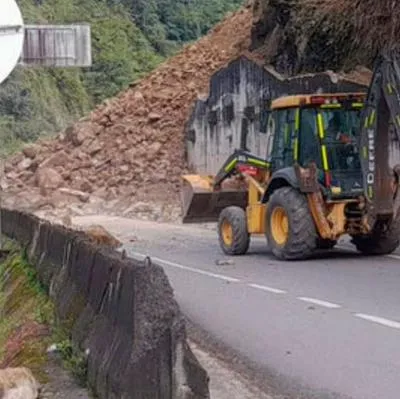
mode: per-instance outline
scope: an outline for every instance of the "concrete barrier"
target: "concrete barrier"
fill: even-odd
[[[187,345],[184,319],[174,298],[172,289],[162,268],[151,262],[144,263],[130,258],[122,259],[120,253],[93,244],[84,233],[71,230],[46,222],[26,213],[1,209],[3,233],[24,246],[31,261],[37,268],[39,277],[48,290],[55,304],[58,321],[72,332],[72,342],[88,354],[88,383],[99,398],[110,399],[118,398],[131,399],[196,399],[209,398],[208,376]]]

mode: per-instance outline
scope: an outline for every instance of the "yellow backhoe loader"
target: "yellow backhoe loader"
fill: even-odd
[[[272,102],[268,128],[268,142],[265,159],[243,150],[236,150],[223,165],[216,176],[185,175],[182,195],[183,223],[217,222],[220,246],[225,253],[231,255],[242,255],[248,251],[251,234],[264,234],[274,255],[279,259],[296,260],[308,258],[317,250],[333,248],[341,236],[347,234],[352,237],[352,242],[360,252],[369,255],[382,255],[391,253],[398,247],[400,240],[399,197],[398,192],[400,167],[389,168],[390,133],[395,132],[395,139],[400,141],[400,70],[397,56],[388,52],[377,60],[371,84],[367,93],[344,93],[286,96]]]

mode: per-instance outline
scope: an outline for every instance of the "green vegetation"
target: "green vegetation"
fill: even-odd
[[[87,379],[88,367],[86,358],[83,353],[77,352],[71,340],[67,338],[57,342],[57,347],[63,360],[64,367],[74,376],[76,380],[81,386],[86,387],[87,385]]]
[[[233,10],[241,4],[242,0],[51,0],[42,1],[31,0],[17,0],[22,10],[25,22],[29,24],[50,23],[73,23],[86,22],[91,24],[92,33],[93,67],[86,69],[17,68],[10,77],[0,88],[0,153],[8,154],[18,149],[23,142],[32,141],[59,131],[88,112],[97,104],[114,95],[153,69],[185,43],[196,39],[204,34],[229,11]]]
[[[32,333],[39,325],[48,326],[54,324],[54,308],[46,294],[44,287],[38,282],[35,271],[29,264],[18,246],[9,241],[4,246],[9,253],[0,260],[0,363],[5,360],[5,353],[6,344],[10,338],[13,345],[12,356],[7,359],[7,366],[11,367],[23,365],[32,369],[41,382],[46,382],[46,376],[42,368],[46,362],[46,349],[51,341],[50,336],[44,336],[39,339],[32,337],[27,339],[20,335],[24,329]]]
[[[23,365],[31,369],[40,382],[45,384],[48,380],[44,368],[47,362],[47,349],[49,345],[55,343],[63,361],[65,369],[71,372],[82,386],[86,386],[87,370],[87,363],[85,355],[79,351],[73,346],[67,329],[56,321],[54,306],[47,294],[47,289],[39,281],[36,270],[29,262],[26,255],[18,245],[8,240],[5,245],[8,254],[0,260],[0,365],[5,359],[5,352],[6,344],[11,338],[14,349],[16,344],[19,352],[13,353],[9,367],[15,367]],[[43,326],[48,329],[48,334],[39,338],[32,335],[28,340],[12,335],[18,330],[28,326],[32,329],[33,323]]]
[[[236,9],[244,2],[241,0],[122,0],[123,3],[130,12],[134,20],[148,39],[155,49],[165,55],[167,55],[181,44],[190,41],[195,40],[205,34],[228,12]],[[108,4],[120,3],[121,0],[109,0]]]

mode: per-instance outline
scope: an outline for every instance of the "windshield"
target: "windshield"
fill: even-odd
[[[339,186],[346,191],[352,191],[360,188],[361,176],[361,167],[357,145],[357,136],[360,130],[360,126],[361,110],[345,110],[340,108],[338,109],[320,109],[319,113],[322,117],[322,121],[324,133],[324,142],[326,146],[329,167],[332,177],[332,184]]]
[[[357,147],[357,134],[360,128],[360,110],[328,109],[330,110],[319,110],[322,117],[324,132],[325,142],[328,151],[329,165],[331,170],[340,170],[359,169],[360,165]]]
[[[334,110],[321,110],[320,112],[322,116],[325,134],[326,139],[334,143],[335,142],[342,143],[349,142],[350,140],[355,142],[357,133],[360,127],[360,111],[356,110],[348,110],[336,109]]]

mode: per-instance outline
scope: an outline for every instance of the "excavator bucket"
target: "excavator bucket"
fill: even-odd
[[[227,188],[223,188],[217,191],[213,189],[213,177],[209,176],[191,175],[183,175],[184,183],[181,196],[183,215],[183,223],[201,223],[216,222],[221,211],[228,206],[238,206],[245,209],[247,204],[247,190],[243,188],[237,188],[233,187]]]

